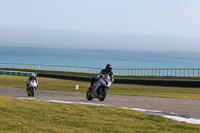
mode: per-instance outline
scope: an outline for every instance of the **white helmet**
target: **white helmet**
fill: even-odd
[[[36,79],[36,75],[34,73],[31,75],[32,79]]]
[[[36,77],[36,75],[34,73],[30,76],[35,77]]]

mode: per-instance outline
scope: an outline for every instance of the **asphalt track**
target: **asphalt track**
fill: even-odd
[[[167,114],[172,113],[178,114],[180,116],[196,118],[200,119],[200,100],[194,99],[189,99],[169,98],[149,97],[137,96],[133,96],[113,95],[107,95],[106,99],[102,102],[101,103],[98,99],[94,99],[91,101],[87,101],[84,93],[80,93],[62,92],[50,91],[38,90],[36,93],[34,98],[47,101],[47,100],[51,100],[68,101],[76,103],[100,104],[101,104],[109,106],[124,107],[129,108],[137,108],[149,110],[158,110],[162,112]],[[8,96],[18,98],[28,98],[27,94],[25,91],[25,89],[8,87],[0,87],[0,96]]]

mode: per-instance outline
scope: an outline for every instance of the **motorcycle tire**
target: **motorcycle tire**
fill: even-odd
[[[32,88],[31,93],[32,93],[32,97],[34,97],[34,88]]]
[[[94,98],[91,96],[91,92],[88,90],[86,94],[86,98],[89,102],[90,101]]]
[[[98,97],[99,95],[99,101],[103,101],[105,98],[107,94],[107,88],[105,87],[101,87],[99,91]]]
[[[28,97],[30,97],[31,96],[29,92],[30,90],[27,91]]]

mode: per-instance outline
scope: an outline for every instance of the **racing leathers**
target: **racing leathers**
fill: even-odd
[[[93,85],[93,84],[97,79],[98,81],[99,75],[105,74],[108,74],[110,76],[110,80],[112,84],[114,81],[113,72],[111,70],[103,69],[100,71],[101,72],[97,74],[96,77],[92,77],[91,82],[91,86],[90,84],[89,89],[91,89]]]

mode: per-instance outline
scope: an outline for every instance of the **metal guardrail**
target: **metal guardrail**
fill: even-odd
[[[148,69],[150,68],[144,69],[134,69],[118,68],[114,68],[113,71],[114,75],[127,76],[166,76],[185,77],[200,77],[200,69],[192,68],[154,68]],[[0,68],[12,68],[29,69],[44,70],[59,71],[72,72],[91,73],[99,73],[102,68],[87,67],[73,66],[69,66],[51,65],[46,65],[32,64],[28,64],[10,63],[0,63]]]

